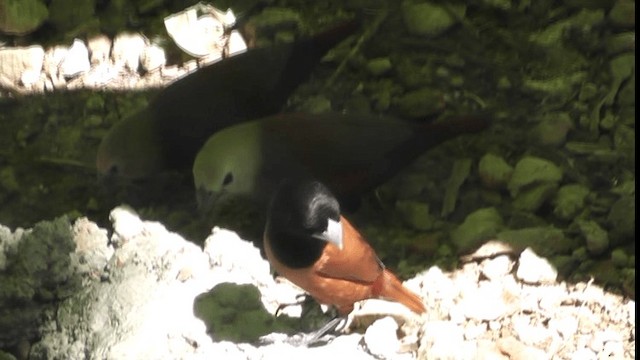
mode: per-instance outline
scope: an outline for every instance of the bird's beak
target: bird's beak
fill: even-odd
[[[223,192],[212,192],[200,186],[196,191],[196,198],[198,207],[198,211],[203,213],[207,213],[212,210],[223,194]]]
[[[336,221],[332,219],[328,219],[327,229],[321,233],[314,234],[314,237],[321,240],[326,241],[335,245],[341,250],[343,249],[343,236],[342,225],[340,221]]]

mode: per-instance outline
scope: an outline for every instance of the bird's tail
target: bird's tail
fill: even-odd
[[[402,285],[398,278],[393,274],[389,270],[385,269],[377,281],[374,290],[374,295],[378,296],[378,297],[398,302],[404,305],[419,315],[427,311],[422,300],[414,293]]]

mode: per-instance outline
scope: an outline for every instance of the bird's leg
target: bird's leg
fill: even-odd
[[[334,315],[333,318],[320,327],[319,329],[309,333],[300,333],[291,337],[287,342],[296,346],[310,346],[328,342],[334,338],[333,333],[340,331],[347,325],[347,316]],[[297,305],[301,305],[303,306],[301,318],[312,311],[313,307],[305,306],[312,302],[316,304],[315,299],[307,294],[301,294],[296,297],[297,301],[293,303],[287,303],[279,305],[274,316],[278,317],[283,309],[289,306]],[[332,306],[329,311],[336,311]]]
[[[280,304],[276,310],[275,314],[275,318],[279,316],[282,310],[290,306],[304,305],[310,302],[315,301],[312,297],[307,294],[301,294],[296,296],[296,301],[297,302]]]
[[[334,337],[333,333],[337,332],[343,329],[347,322],[347,317],[343,316],[336,316],[325,324],[319,329],[311,333],[302,335],[302,338],[298,339],[292,338],[292,343],[297,346],[303,346],[307,347],[321,343],[325,343],[333,339]]]

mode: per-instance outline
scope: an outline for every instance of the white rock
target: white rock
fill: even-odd
[[[367,329],[364,336],[364,341],[369,352],[374,356],[380,358],[396,358],[400,345],[397,335],[398,325],[394,319],[390,317],[385,317],[376,321],[370,326]]]
[[[463,308],[464,315],[469,319],[480,321],[488,321],[497,319],[504,315],[510,310],[508,304],[505,303],[504,299],[502,286],[496,282],[482,281],[477,288],[472,288],[466,289],[462,295],[462,300],[460,304]]]
[[[518,338],[523,344],[533,346],[542,346],[552,338],[552,334],[545,326],[536,323],[532,323],[532,319],[528,316],[524,315],[513,316],[512,323],[513,321],[513,329]]]
[[[474,340],[478,338],[483,334],[487,332],[488,326],[486,322],[470,322],[465,326],[464,331],[464,335],[466,340]]]
[[[137,72],[140,65],[140,61],[141,55],[147,44],[147,39],[142,35],[138,33],[122,33],[115,37],[111,53],[111,57],[115,67],[125,69],[132,72]]]
[[[40,71],[30,70],[25,70],[22,74],[20,81],[21,84],[29,88],[38,83],[41,77],[41,73]]]
[[[114,251],[113,247],[109,245],[109,243],[106,230],[100,228],[94,223],[84,217],[76,220],[73,225],[72,229],[74,236],[74,240],[76,243],[76,250],[72,257],[76,259],[76,266],[81,269],[85,269],[85,271],[91,271],[95,273],[100,273],[104,268],[113,255]]]
[[[465,344],[464,335],[464,331],[462,327],[447,321],[428,321],[423,326],[423,334],[418,357],[428,359],[458,359],[471,358],[467,352],[469,352],[469,346]],[[473,353],[475,349],[470,351]]]
[[[89,51],[83,41],[78,39],[75,39],[71,47],[70,47],[60,65],[60,74],[66,78],[74,77],[82,73],[87,72],[90,68]]]
[[[551,319],[549,322],[549,328],[555,330],[563,339],[568,340],[572,338],[577,332],[579,323],[577,318],[573,316],[563,316],[563,317]]]
[[[608,330],[597,331],[593,336],[592,340],[590,344],[591,349],[599,353],[604,350],[606,344],[610,342],[614,343],[618,343],[622,341],[621,335],[617,332],[613,330],[607,329]]]
[[[261,280],[265,278],[264,274],[270,274],[270,266],[268,262],[261,257],[259,249],[254,246],[251,242],[242,240],[237,234],[231,231],[217,227],[214,227],[210,236],[205,240],[204,249],[204,253],[209,256],[210,265],[229,271],[237,271],[247,274],[250,279],[254,279]]]
[[[591,350],[586,348],[582,348],[577,350],[571,354],[571,360],[596,360],[597,358],[596,354]]]
[[[118,77],[119,71],[108,63],[106,62],[93,66],[83,77],[83,82],[88,86],[92,86],[96,87],[105,85]]]
[[[54,88],[66,88],[66,81],[62,75],[60,70],[60,66],[62,62],[66,56],[69,49],[65,46],[54,46],[54,47],[47,49],[45,54],[44,61],[43,69],[46,75],[51,81]]]
[[[88,47],[90,54],[90,61],[93,66],[103,64],[108,62],[112,44],[111,40],[106,35],[100,34],[88,39],[87,47]]]
[[[543,350],[530,346],[524,344],[512,337],[498,339],[497,343],[501,351],[509,356],[510,359],[515,360],[546,360],[550,358]]]
[[[26,71],[31,74],[37,73],[38,75],[43,69],[45,50],[40,46],[29,46],[31,47],[5,48],[0,49],[0,72],[3,76],[4,80],[14,85],[18,84],[22,81],[23,75]]]
[[[402,323],[419,316],[398,302],[383,300],[385,299],[368,299],[361,302],[354,310],[351,314],[354,318],[371,318],[378,319],[388,315]]]
[[[145,47],[141,55],[141,63],[142,67],[145,71],[150,72],[154,71],[164,66],[166,62],[166,56],[164,50],[160,47],[156,45],[151,45]]]
[[[497,280],[505,276],[510,273],[513,267],[513,263],[510,258],[506,255],[501,255],[495,258],[483,260],[480,266],[480,270],[484,276],[491,280]]]
[[[179,47],[190,55],[196,57],[221,56],[225,38],[225,26],[224,21],[214,14],[209,12],[204,9],[198,9],[199,4],[178,13],[172,14],[164,19],[165,28],[171,37]]]
[[[509,360],[509,357],[502,353],[495,342],[495,341],[488,340],[484,339],[486,340],[481,340],[477,342],[477,352],[474,356],[474,359],[483,360]]]
[[[538,297],[540,298],[538,305],[540,309],[547,311],[553,311],[559,308],[564,300],[567,299],[568,295],[565,289],[561,287],[549,286],[542,286],[537,288]]]
[[[114,232],[112,241],[116,243],[125,242],[141,234],[144,228],[144,224],[135,211],[130,206],[123,205],[111,210],[109,218],[113,224]]]
[[[520,255],[516,277],[524,282],[532,284],[550,284],[555,282],[557,278],[557,270],[549,262],[549,261],[536,255],[531,248],[527,248]]]
[[[247,46],[245,41],[239,31],[234,30],[230,33],[229,37],[226,50],[227,54],[231,56],[243,53],[247,50]]]

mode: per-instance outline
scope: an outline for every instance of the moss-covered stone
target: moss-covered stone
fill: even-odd
[[[480,160],[478,166],[478,173],[484,185],[491,189],[501,189],[505,188],[512,175],[514,169],[500,156],[489,153],[486,153]]]
[[[407,0],[402,3],[402,11],[405,25],[411,35],[424,36],[432,37],[440,35],[458,22],[458,19],[464,17],[466,10],[466,6],[450,6],[446,7],[442,5],[428,2],[418,2]]]
[[[613,246],[631,241],[635,239],[635,195],[631,196],[623,196],[614,203],[607,217],[607,222],[610,228],[610,239]]]
[[[635,27],[635,0],[617,0],[608,15],[608,20],[615,26],[622,28],[631,28]]]
[[[398,99],[397,103],[399,112],[404,116],[411,118],[422,118],[439,113],[443,110],[445,104],[442,92],[429,87],[426,87],[418,90],[408,92]]]
[[[562,230],[551,226],[545,226],[543,227],[537,227],[515,230],[506,230],[497,234],[497,239],[512,245],[517,249],[523,249],[530,246],[536,253],[544,257],[550,257],[556,255],[566,254],[576,247],[577,240],[565,237]]]
[[[452,243],[456,246],[458,253],[468,253],[481,244],[483,241],[488,240],[495,236],[503,227],[503,220],[496,208],[491,207],[477,210],[466,217],[463,223],[451,232],[451,237]]]
[[[532,129],[532,139],[535,144],[546,146],[560,146],[564,144],[567,135],[570,130],[573,129],[573,122],[569,113],[567,112],[553,112],[555,113],[546,114],[542,120]]]
[[[435,219],[433,217],[430,213],[429,205],[426,203],[408,200],[401,200],[396,203],[396,207],[402,216],[403,220],[414,229],[421,230],[428,230],[433,228]]]
[[[553,197],[557,190],[557,183],[542,183],[526,189],[518,193],[512,204],[514,208],[523,211],[535,212],[552,197]]]
[[[557,183],[563,178],[563,171],[551,161],[531,156],[526,156],[519,161],[516,165],[512,176],[509,182],[508,187],[512,197],[515,197],[525,188],[535,184],[546,183]]]
[[[590,191],[586,186],[579,184],[569,184],[561,187],[558,191],[554,200],[554,214],[561,219],[568,220],[575,216],[584,209],[587,196]]]
[[[596,255],[601,255],[608,249],[610,244],[607,232],[595,221],[591,220],[578,219],[576,222],[585,240],[587,249],[591,254]]]
[[[7,257],[4,270],[0,270],[0,310],[0,346],[5,346],[21,339],[29,339],[37,337],[39,333],[39,325],[43,319],[43,315],[47,310],[51,310],[56,302],[72,295],[81,288],[81,278],[72,265],[70,255],[74,251],[76,246],[69,221],[65,216],[52,221],[44,221],[36,224],[32,230],[26,232],[19,238]],[[0,243],[8,240],[0,238]]]
[[[208,331],[216,341],[255,342],[259,337],[275,331],[284,332],[292,330],[280,318],[276,318],[266,311],[260,299],[261,295],[259,290],[254,285],[248,284],[240,285],[232,283],[220,283],[208,292],[200,295],[194,300],[194,314],[205,322]]]
[[[46,6],[39,0],[0,0],[0,32],[16,35],[23,35],[31,32],[37,29],[47,18],[49,14]]]

